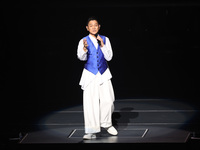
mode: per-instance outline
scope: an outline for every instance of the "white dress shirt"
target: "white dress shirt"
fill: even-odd
[[[79,84],[83,90],[90,84],[90,82],[96,78],[98,78],[99,82],[99,84],[101,84],[107,80],[111,79],[112,77],[111,73],[108,67],[105,72],[101,75],[99,71],[96,75],[95,75],[86,69],[84,67],[82,74]],[[104,58],[108,61],[110,61],[112,59],[113,55],[112,49],[110,41],[108,37],[104,38],[106,39],[105,43],[103,47],[101,47],[101,49],[104,55]],[[86,53],[83,49],[84,45],[83,43],[83,39],[82,39],[79,41],[77,53],[78,59],[83,60],[81,61],[86,61],[87,59],[87,51]],[[96,48],[97,50],[98,46],[98,42],[97,39],[93,37],[93,36],[89,34],[89,36],[91,40]]]

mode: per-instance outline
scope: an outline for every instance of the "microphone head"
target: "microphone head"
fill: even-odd
[[[95,35],[96,39],[98,35],[98,34],[97,32]]]

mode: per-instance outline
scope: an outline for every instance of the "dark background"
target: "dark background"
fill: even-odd
[[[76,105],[82,104],[82,92],[79,83],[84,63],[78,60],[76,55],[78,43],[80,39],[88,34],[85,28],[87,18],[91,16],[98,16],[101,26],[100,34],[106,35],[110,39],[114,54],[113,58],[109,63],[110,69],[113,76],[112,80],[115,92],[116,99],[135,98],[177,98],[190,103],[198,103],[199,99],[199,63],[200,17],[200,3],[193,1],[132,1],[115,2],[109,1],[93,2],[84,1],[80,2],[76,1],[17,1],[9,2],[1,2],[1,31],[1,58],[2,62],[1,73],[1,108],[6,124],[12,126],[13,122],[22,123],[31,121],[51,111],[58,110]]]

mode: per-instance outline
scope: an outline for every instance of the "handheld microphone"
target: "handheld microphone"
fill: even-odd
[[[101,45],[101,41],[97,39],[98,44]],[[95,35],[96,39],[98,35],[98,34],[97,32]]]

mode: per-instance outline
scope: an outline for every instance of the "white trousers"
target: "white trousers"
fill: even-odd
[[[107,127],[112,126],[112,117],[111,117],[114,110],[114,105],[113,103],[115,98],[114,95],[113,87],[111,81],[111,80],[106,81],[102,84],[100,85],[97,77],[89,84],[83,92],[83,103],[84,117],[85,129],[85,133],[96,133],[100,132],[101,128],[102,127],[106,128]]]

